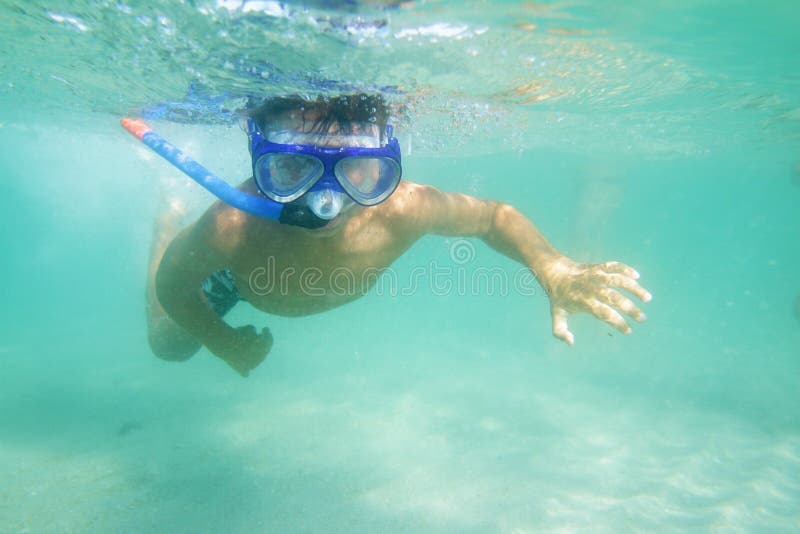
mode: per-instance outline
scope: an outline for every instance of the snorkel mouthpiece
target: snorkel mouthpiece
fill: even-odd
[[[341,212],[345,199],[345,194],[341,192],[329,189],[315,191],[310,191],[306,196],[306,203],[310,210],[318,217],[327,221],[335,218]]]
[[[295,226],[312,230],[321,228],[328,224],[328,220],[317,217],[309,208],[308,206],[302,203],[289,203],[284,205],[280,215],[279,222],[286,225]]]

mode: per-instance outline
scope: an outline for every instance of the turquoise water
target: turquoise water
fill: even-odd
[[[3,2],[0,8],[0,201],[4,312],[0,337],[0,532],[277,532],[800,531],[800,210],[800,10],[794,2],[527,2],[409,2],[399,7],[346,10],[262,2]],[[583,315],[570,319],[577,343],[571,349],[552,338],[546,296],[435,289],[428,279],[408,294],[372,295],[326,314],[298,319],[264,316],[241,304],[229,317],[231,324],[269,325],[277,341],[268,359],[245,380],[204,351],[185,364],[162,363],[148,351],[144,317],[144,279],[160,182],[187,200],[196,216],[212,199],[122,131],[117,120],[167,102],[164,118],[149,121],[163,134],[215,171],[236,181],[249,175],[245,139],[229,112],[242,106],[244,94],[319,93],[382,87],[393,101],[407,179],[510,203],[530,217],[562,252],[580,261],[622,260],[636,267],[655,299],[644,307],[649,319],[626,337]],[[394,266],[400,280],[433,261],[470,273],[480,265],[513,271],[518,267],[476,240],[433,237],[424,238]],[[181,107],[191,90],[220,101],[214,109]],[[468,262],[454,264],[453,247],[468,246]]]

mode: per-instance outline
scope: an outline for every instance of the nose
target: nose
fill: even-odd
[[[327,216],[336,215],[333,212],[335,208],[334,203],[334,193],[329,188],[321,192],[319,203],[319,210],[322,216]]]

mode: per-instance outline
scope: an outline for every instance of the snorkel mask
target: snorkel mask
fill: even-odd
[[[307,228],[320,228],[339,215],[344,207],[354,202],[363,206],[371,206],[381,203],[392,194],[399,184],[402,172],[400,148],[391,125],[386,126],[387,145],[382,146],[374,137],[357,135],[345,136],[346,140],[362,145],[332,148],[291,142],[298,134],[290,131],[269,132],[269,141],[253,120],[249,118],[246,125],[253,168],[253,176],[258,189],[268,198],[285,206],[279,221]]]

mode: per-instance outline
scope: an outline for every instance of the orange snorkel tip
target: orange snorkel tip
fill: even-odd
[[[136,137],[141,140],[142,140],[145,134],[153,130],[148,126],[140,119],[122,118],[120,122],[123,128]]]

